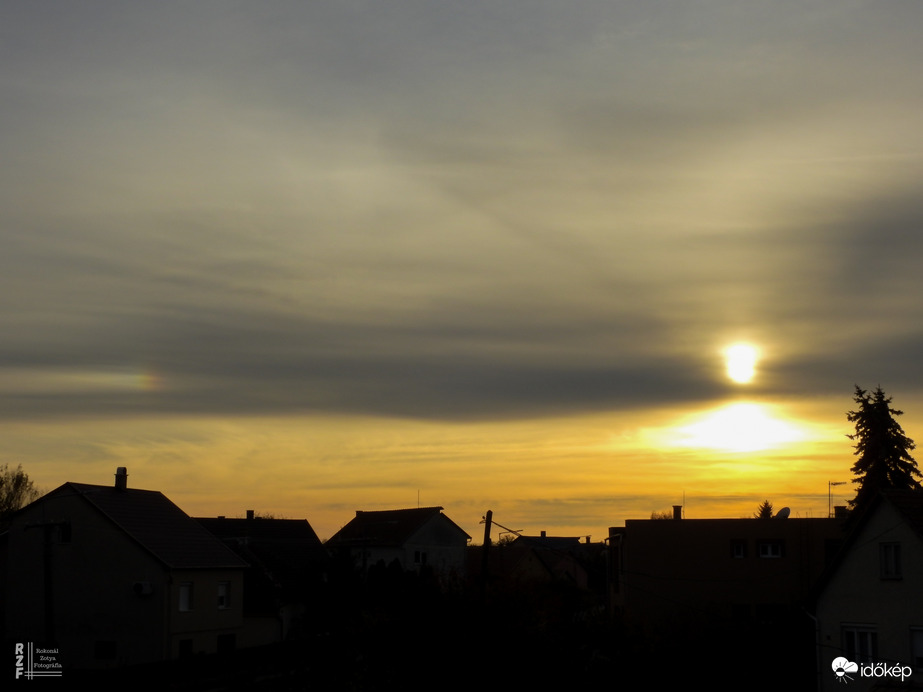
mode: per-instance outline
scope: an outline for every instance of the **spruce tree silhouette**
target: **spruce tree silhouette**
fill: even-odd
[[[857,410],[847,412],[848,421],[854,422],[856,433],[847,436],[855,442],[855,454],[858,458],[851,469],[855,476],[852,482],[858,484],[857,497],[848,503],[854,509],[864,506],[883,489],[922,489],[918,479],[922,476],[910,452],[916,447],[914,441],[907,436],[895,418],[904,412],[890,407],[892,398],[885,395],[880,386],[871,394],[856,385],[854,400],[858,405]]]

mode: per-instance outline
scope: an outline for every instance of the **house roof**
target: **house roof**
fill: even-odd
[[[283,568],[295,570],[313,569],[325,566],[329,557],[317,535],[307,520],[254,518],[250,519],[196,518],[196,521],[250,562],[271,563],[275,569]]]
[[[189,568],[242,568],[248,566],[236,554],[160,492],[136,489],[118,489],[114,487],[68,482],[37,501],[47,501],[56,496],[72,494],[82,498],[123,531],[145,550],[168,567],[176,569]]]
[[[320,546],[320,541],[307,519],[274,519],[255,517],[251,519],[216,517],[196,517],[195,520],[204,526],[212,533],[222,539],[239,539],[246,538],[254,540],[280,542],[296,542],[312,544]]]
[[[280,603],[302,602],[310,586],[321,583],[328,568],[329,555],[307,520],[255,518],[243,519],[213,518],[195,518],[198,522],[220,539],[252,567],[245,572],[244,585],[247,597],[244,603],[245,614],[277,614]]]
[[[327,542],[332,545],[349,545],[356,544],[395,547],[403,545],[409,539],[424,525],[436,517],[440,517],[466,537],[471,537],[442,513],[443,507],[422,508],[375,511],[356,511],[356,516]]]

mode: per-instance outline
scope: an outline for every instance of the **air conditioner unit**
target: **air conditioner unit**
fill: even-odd
[[[141,596],[145,596],[153,594],[153,585],[148,581],[138,581],[133,583],[133,590],[136,595]]]

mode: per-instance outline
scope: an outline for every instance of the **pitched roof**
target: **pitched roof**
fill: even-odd
[[[425,508],[373,511],[365,511],[357,510],[354,518],[327,541],[331,545],[359,544],[395,547],[402,545],[425,524],[436,517],[441,517],[465,536],[470,538],[463,530],[442,513],[443,507],[429,507]]]
[[[326,567],[329,557],[323,545],[307,520],[255,518],[251,519],[219,518],[194,518],[197,522],[252,564],[259,563],[275,572],[286,570],[304,571]]]
[[[118,489],[114,487],[68,482],[39,500],[63,494],[74,494],[81,497],[122,530],[146,551],[170,568],[242,568],[248,566],[225,545],[160,492],[135,489]]]
[[[322,545],[314,530],[306,519],[273,519],[258,517],[251,519],[216,517],[196,517],[195,521],[201,524],[217,537],[224,539],[244,539],[275,542],[297,542],[320,546]]]

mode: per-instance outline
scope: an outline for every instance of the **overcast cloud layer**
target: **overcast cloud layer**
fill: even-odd
[[[716,353],[731,339],[751,339],[767,352],[760,391],[768,395],[849,393],[854,383],[917,392],[923,387],[923,158],[921,2],[594,2],[2,3],[0,16],[0,417],[109,415],[164,412],[261,414],[318,411],[442,418],[509,418],[710,400],[724,396]]]

